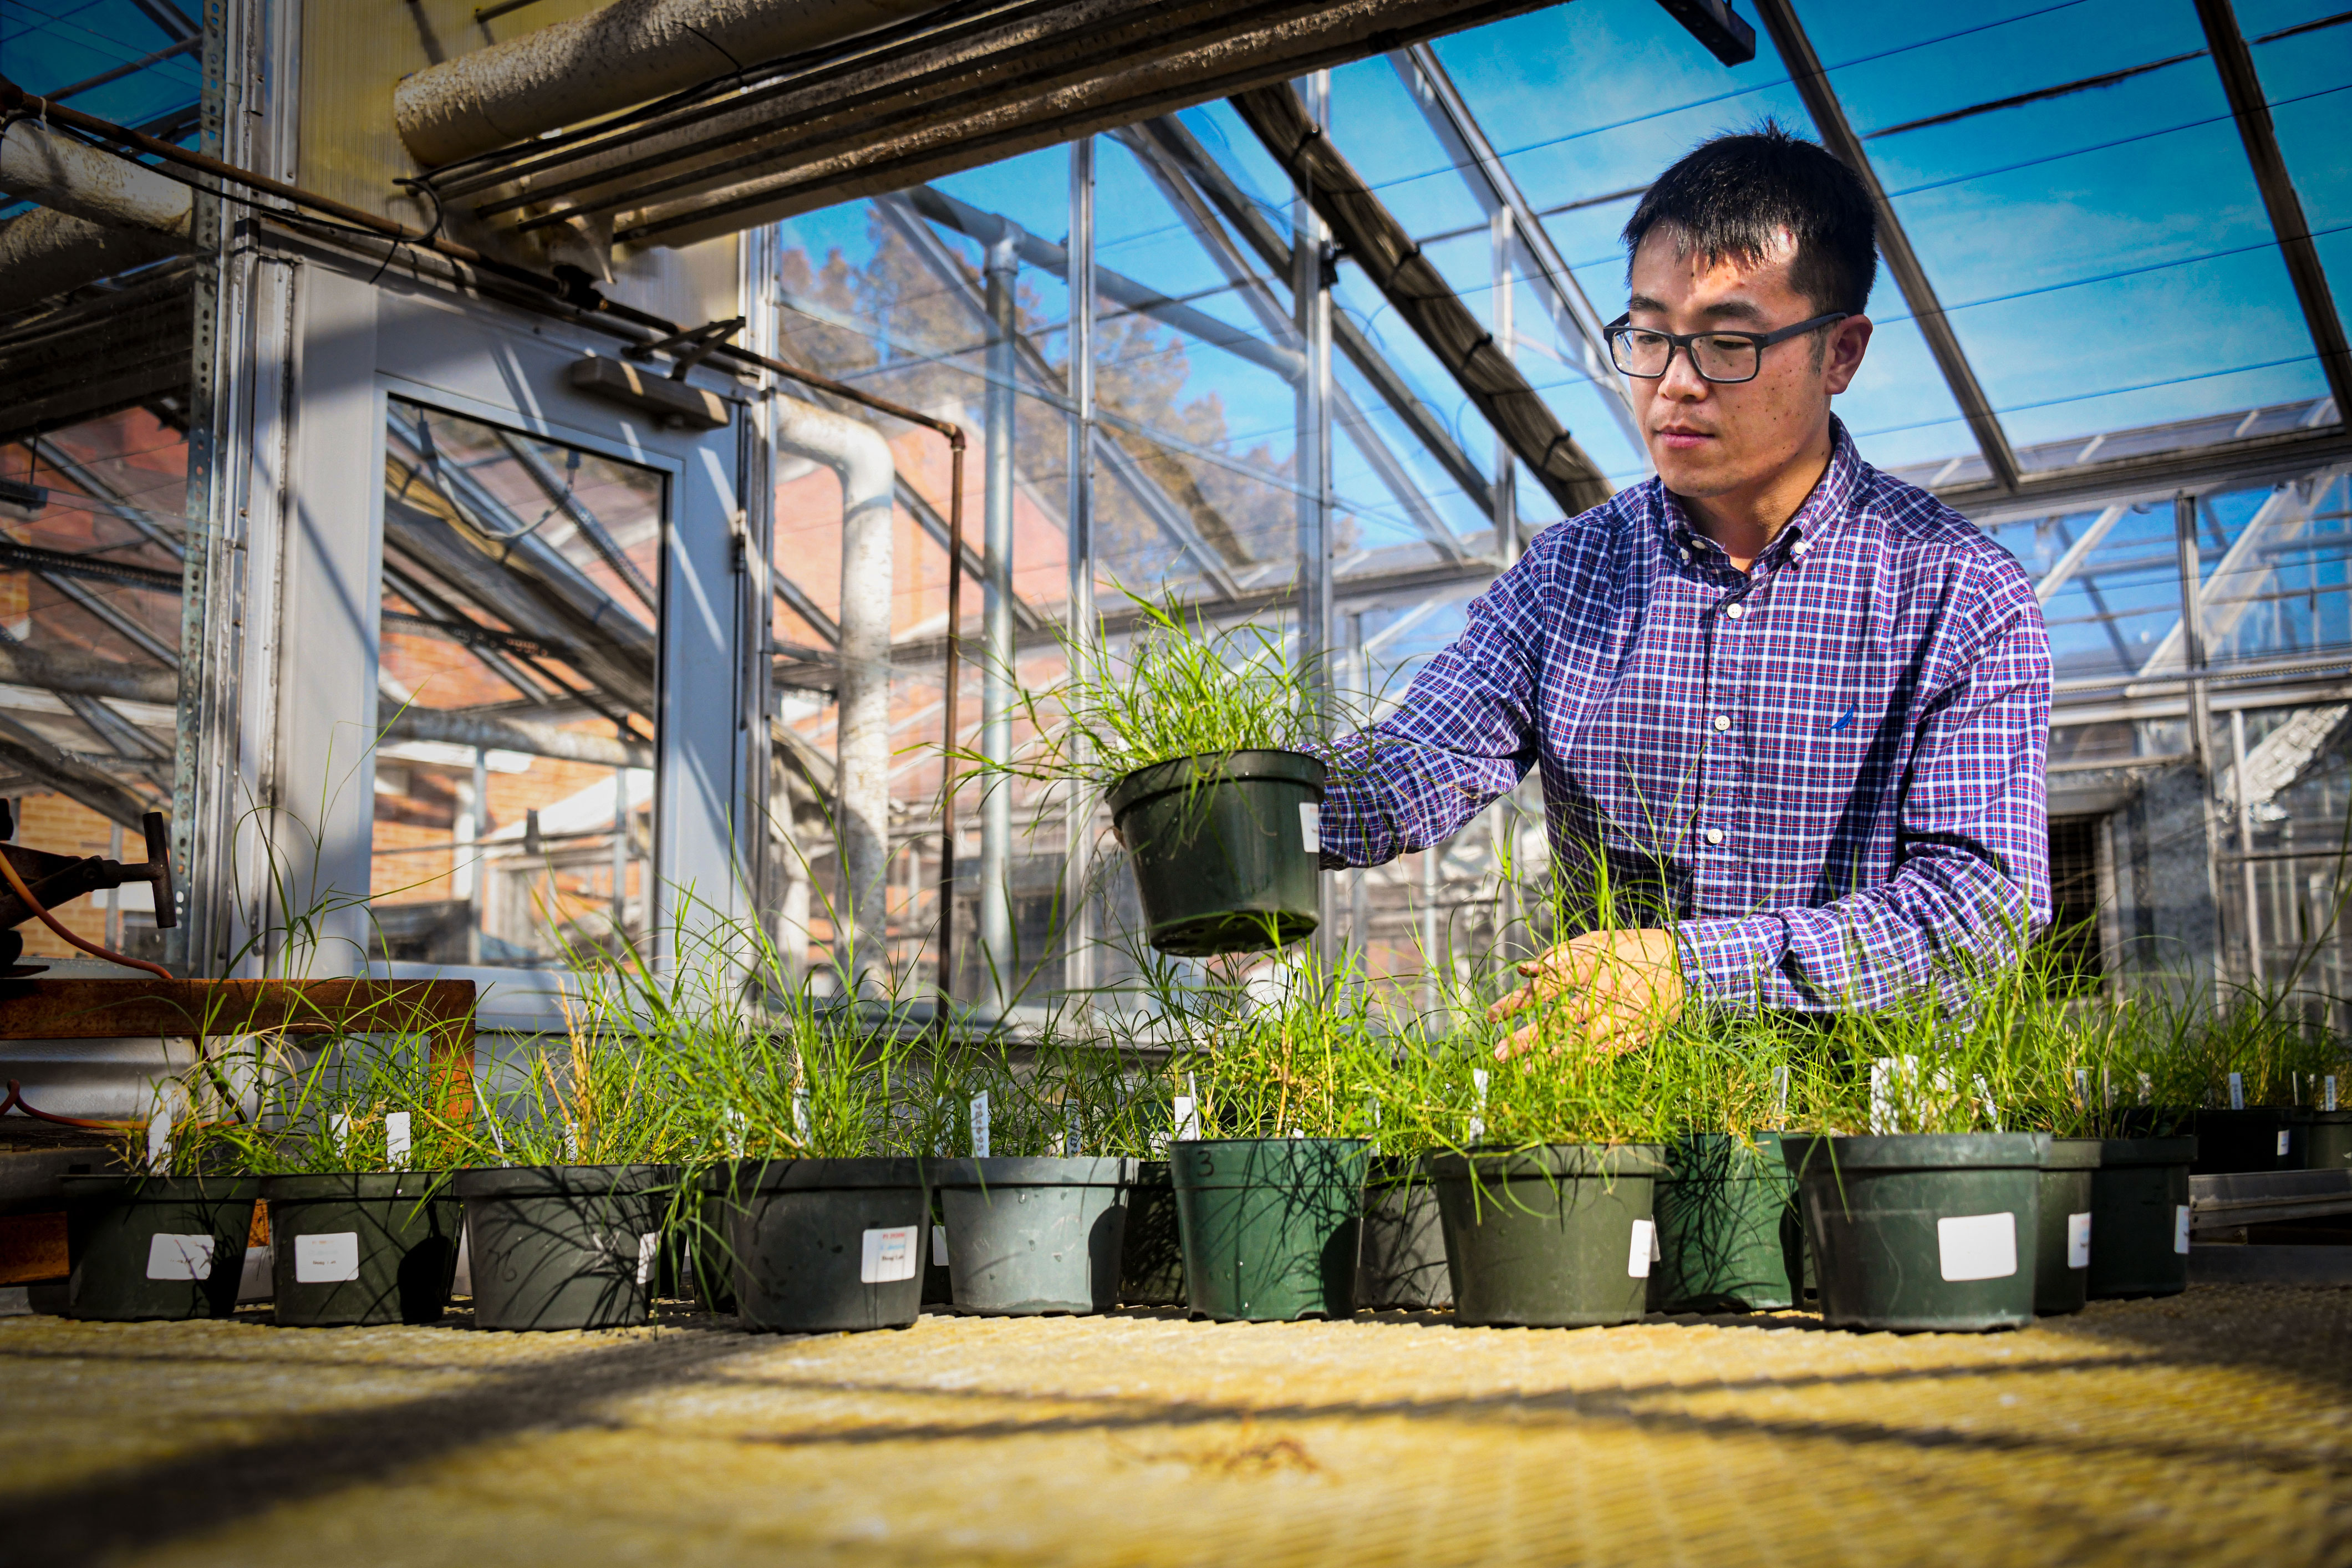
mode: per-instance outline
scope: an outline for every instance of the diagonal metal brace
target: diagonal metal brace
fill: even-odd
[[[740,315],[733,318],[713,321],[651,342],[622,349],[623,357],[642,362],[663,353],[671,355],[674,363],[668,378],[683,382],[688,371],[723,345],[746,325],[746,317]]]

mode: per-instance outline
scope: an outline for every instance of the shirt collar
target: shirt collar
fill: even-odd
[[[1862,459],[1843,421],[1832,416],[1832,448],[1828,467],[1811,494],[1755,563],[1758,570],[1770,570],[1831,538],[1852,513],[1858,495]],[[1712,553],[1721,560],[1719,549],[1694,526],[1680,500],[1655,479],[1662,503],[1661,520],[1664,542],[1670,556],[1696,563]]]

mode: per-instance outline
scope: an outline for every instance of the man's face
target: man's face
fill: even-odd
[[[1821,333],[1806,334],[1764,350],[1756,379],[1738,384],[1712,384],[1698,375],[1679,350],[1661,379],[1626,378],[1652,460],[1667,488],[1678,495],[1704,499],[1735,494],[1768,481],[1795,460],[1826,426],[1831,396],[1845,391],[1859,366],[1872,330],[1867,318],[1851,317]],[[1788,236],[1754,265],[1678,252],[1678,236],[1662,225],[1646,235],[1633,258],[1630,310],[1633,324],[1684,334],[1717,329],[1766,333],[1825,313],[1789,280],[1795,243]]]

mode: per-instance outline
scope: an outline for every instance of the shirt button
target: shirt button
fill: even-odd
[[[1723,842],[1724,837],[1723,830],[1713,828],[1706,830],[1705,836],[1706,842],[1712,845],[1718,845]]]
[[[1792,545],[1791,555],[1801,556],[1804,554],[1810,547],[1808,542],[1801,539]]]
[[[1743,606],[1738,604],[1734,604],[1727,607],[1725,614],[1729,618],[1735,620],[1741,618],[1744,613]]]
[[[1692,552],[1687,548],[1681,548],[1678,552],[1681,560],[1687,563],[1692,558]]]
[[[1713,721],[1713,727],[1719,731],[1725,731],[1730,730],[1732,722],[1729,717],[1718,715]]]

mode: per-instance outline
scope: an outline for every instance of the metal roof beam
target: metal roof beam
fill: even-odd
[[[2278,142],[2267,102],[2230,0],[2196,0],[2196,8],[2257,184],[2338,414],[2352,407],[2352,352]]]
[[[1862,145],[1827,79],[1826,70],[1788,0],[1757,0],[1757,9],[1827,148],[1855,172],[1868,190],[1876,212],[1879,250],[1896,281],[1996,483],[2005,491],[2017,489],[2020,472],[2014,452]]]

